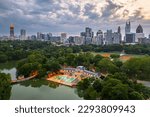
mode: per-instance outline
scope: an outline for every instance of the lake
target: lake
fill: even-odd
[[[84,98],[80,98],[77,93],[76,88],[73,88],[57,84],[44,80],[33,79],[33,80],[26,81],[19,84],[13,85],[12,86],[10,93],[11,93],[10,100],[81,100]],[[10,73],[11,75],[12,80],[16,79],[16,63],[14,62],[7,62],[9,63],[1,64],[0,65],[0,71],[6,73]]]

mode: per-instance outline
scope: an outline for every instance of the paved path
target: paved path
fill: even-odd
[[[20,79],[16,80],[12,80],[11,83],[12,84],[18,83],[32,79],[34,79],[37,75],[38,74],[31,76],[27,78]]]

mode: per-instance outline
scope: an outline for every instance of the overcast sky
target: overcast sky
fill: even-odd
[[[111,29],[116,32],[118,26],[121,26],[122,32],[124,34],[125,21],[131,20],[132,30],[134,33],[139,23],[143,26],[146,37],[150,32],[150,4],[149,0],[0,0],[0,35],[9,34],[9,26],[12,22],[15,26],[15,33],[18,34],[20,29],[26,29],[28,34],[36,34],[36,32],[51,32],[55,34],[60,34],[60,32],[66,32],[71,35],[79,35],[80,32],[84,31],[87,26],[92,28],[95,32],[100,29],[104,31],[104,33],[107,29]]]

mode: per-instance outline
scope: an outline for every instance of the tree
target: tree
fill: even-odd
[[[102,86],[102,81],[101,81],[98,79],[96,79],[93,84],[94,85],[92,85],[94,89],[98,92],[102,92],[101,91],[103,87]]]
[[[104,58],[100,55],[96,55],[93,60],[95,66],[96,65],[97,65],[99,61],[103,59]]]
[[[87,78],[83,80],[78,83],[77,88],[79,90],[86,90],[91,84],[90,80]]]
[[[61,68],[61,67],[58,61],[56,60],[50,60],[48,61],[47,62],[47,63],[43,65],[43,69],[44,67],[47,71],[52,72],[58,72]]]
[[[124,84],[122,84],[120,80],[109,78],[111,79],[106,80],[103,85],[103,88],[101,94],[101,98],[107,100],[127,100],[128,98],[128,86]]]
[[[135,91],[134,91],[130,93],[129,94],[129,99],[132,100],[143,100],[144,99],[142,95],[139,93]]]
[[[93,100],[97,98],[98,96],[98,92],[97,94],[96,89],[95,91],[93,87],[88,87],[84,92],[84,96],[83,94],[84,99],[91,100]]]
[[[123,62],[119,60],[115,59],[114,58],[113,63],[119,68],[121,68],[123,64]]]
[[[133,58],[124,63],[124,65],[122,67],[123,71],[128,75],[128,77],[136,79],[149,80],[150,80],[150,57],[144,57],[140,58]]]
[[[97,67],[100,69],[101,72],[106,73],[114,73],[118,71],[118,69],[113,63],[113,62],[108,59],[104,58],[98,63]]]
[[[5,100],[10,98],[11,92],[11,79],[10,74],[0,73],[0,100]]]
[[[120,57],[120,55],[118,54],[112,54],[109,56],[113,59],[116,59]]]
[[[124,84],[128,84],[130,81],[126,74],[122,72],[117,72],[114,74],[107,77],[119,80]]]
[[[0,53],[0,63],[3,63],[7,61],[8,59],[7,55],[6,55],[2,53]]]

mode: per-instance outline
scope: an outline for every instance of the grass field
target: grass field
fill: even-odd
[[[126,54],[122,56],[121,55],[119,59],[124,62],[132,58],[139,58],[144,57],[147,55],[142,55],[130,54]],[[93,55],[95,55],[99,54],[104,57],[109,58],[111,54],[119,54],[119,55],[122,53],[118,52],[102,52],[98,53],[92,52]]]

